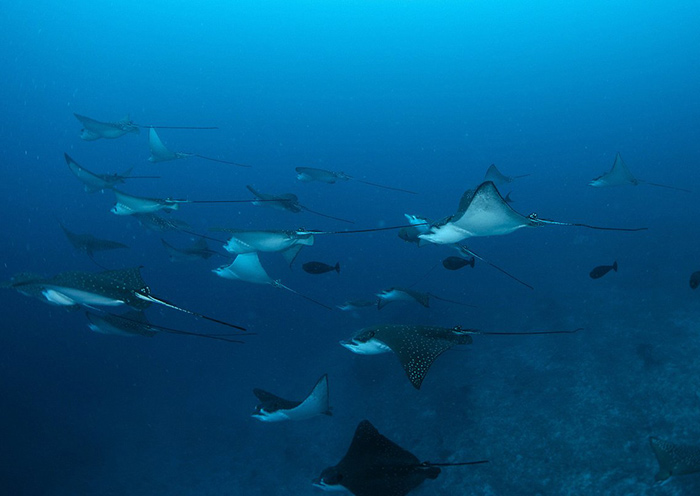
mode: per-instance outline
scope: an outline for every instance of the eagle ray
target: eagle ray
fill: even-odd
[[[441,472],[440,467],[465,466],[488,463],[488,460],[446,463],[421,462],[417,457],[384,436],[366,419],[359,423],[349,448],[341,460],[334,466],[324,469],[318,478],[313,480],[313,485],[328,491],[346,490],[357,496],[404,496],[419,486],[427,479],[436,479]]]
[[[163,239],[161,241],[169,255],[170,260],[174,262],[179,261],[190,261],[202,259],[208,259],[215,255],[225,256],[218,252],[209,248],[204,238],[201,237],[191,245],[184,248],[178,248],[170,244]]]
[[[372,182],[355,177],[341,172],[309,167],[296,167],[297,179],[303,182],[309,182],[316,181],[329,184],[333,184],[339,181],[347,181],[352,179],[361,183],[385,189],[403,192],[411,194],[418,194],[417,192]]]
[[[83,126],[80,136],[82,140],[93,141],[101,138],[110,139],[115,139],[130,133],[140,134],[140,128],[190,129],[193,130],[207,130],[218,129],[217,127],[205,126],[162,126],[135,124],[128,115],[118,121],[112,122],[104,122],[98,121],[89,117],[74,113],[74,116],[80,121]]]
[[[160,331],[172,334],[192,336],[234,343],[243,344],[243,341],[231,339],[224,336],[249,336],[253,333],[241,333],[235,334],[219,335],[200,333],[175,329],[150,323],[142,311],[132,311],[119,315],[101,311],[101,315],[90,311],[85,312],[89,322],[88,326],[92,331],[104,334],[112,334],[126,336],[133,336],[138,335],[148,337],[152,337]]]
[[[555,225],[581,227],[592,229],[610,231],[623,231],[630,232],[646,230],[648,228],[623,228],[594,226],[589,224],[565,222],[543,219],[534,213],[526,217],[515,211],[501,196],[493,182],[485,181],[475,190],[469,190],[463,194],[457,212],[445,220],[432,224],[430,233],[418,235],[420,238],[438,244],[454,244],[470,237],[495,236],[508,234],[525,227],[537,227],[545,225]]]
[[[420,388],[425,377],[433,362],[443,353],[456,345],[472,344],[472,335],[528,335],[573,334],[583,329],[570,330],[512,332],[488,332],[456,326],[452,328],[434,326],[412,325],[397,325],[390,324],[367,327],[358,331],[349,339],[339,343],[353,353],[368,355],[386,353],[392,351],[396,354],[410,382],[416,389]]]
[[[90,234],[81,234],[75,233],[66,228],[60,221],[59,224],[69,241],[76,250],[83,252],[92,259],[95,251],[105,251],[119,249],[130,248],[126,245],[118,242],[98,238]]]
[[[655,437],[649,437],[651,447],[659,464],[659,471],[654,478],[658,482],[663,482],[674,476],[686,475],[700,472],[700,447],[693,446],[677,445]]]
[[[295,194],[289,193],[278,195],[273,195],[260,192],[254,189],[251,185],[246,185],[247,189],[259,199],[253,202],[256,206],[258,201],[265,202],[260,204],[260,205],[287,211],[294,213],[298,213],[303,210],[316,215],[347,223],[354,224],[354,222],[352,221],[318,212],[300,204],[298,198]]]
[[[107,189],[112,189],[118,184],[124,183],[128,179],[157,179],[161,176],[130,176],[131,168],[122,174],[97,174],[90,171],[77,163],[66,153],[64,153],[64,158],[71,172],[84,184],[84,188],[86,192],[91,193]]]
[[[291,266],[302,248],[305,246],[312,246],[314,243],[314,235],[301,233],[291,230],[253,230],[218,228],[213,228],[209,230],[220,232],[224,232],[231,235],[224,247],[229,253],[240,254],[255,252],[280,252],[288,263]]]
[[[240,330],[245,331],[243,327],[183,308],[151,294],[151,289],[142,278],[140,272],[140,266],[131,268],[112,270],[96,273],[80,271],[69,271],[60,273],[50,278],[25,281],[16,283],[11,286],[21,292],[21,286],[31,285],[34,293],[39,292],[45,300],[56,305],[67,306],[85,305],[90,306],[116,306],[127,305],[136,310],[144,310],[153,302],[187,314]]]
[[[150,127],[149,132],[149,140],[150,156],[147,161],[154,163],[182,159],[194,156],[203,159],[216,162],[248,168],[252,166],[235,162],[218,159],[194,153],[180,152],[173,152],[166,147],[156,132],[154,127]]]
[[[513,182],[516,179],[529,176],[532,174],[526,174],[515,176],[507,176],[501,173],[495,165],[491,164],[487,170],[484,177],[484,181],[490,181],[497,185],[501,185]]]
[[[113,213],[117,215],[151,214],[160,210],[178,210],[181,204],[203,204],[226,203],[255,203],[266,200],[241,199],[219,200],[195,200],[183,199],[142,197],[128,194],[122,191],[116,189],[112,189],[116,197],[116,202],[111,211]]]
[[[377,294],[378,300],[377,308],[380,310],[390,303],[396,301],[414,301],[427,308],[429,308],[430,297],[443,301],[468,307],[474,308],[476,306],[456,301],[443,298],[428,292],[424,293],[409,288],[397,287],[391,287],[391,288],[384,290]]]
[[[328,375],[324,374],[316,383],[314,387],[304,400],[300,401],[295,401],[287,400],[266,391],[257,388],[252,391],[261,403],[255,407],[255,413],[251,416],[265,422],[272,422],[288,420],[302,420],[321,415],[332,415],[329,399]]]
[[[116,122],[103,122],[75,113],[74,116],[80,121],[83,126],[81,131],[80,138],[87,141],[94,141],[102,138],[107,139],[115,139],[130,133],[140,134],[140,129],[132,123],[129,115]]]
[[[335,309],[296,291],[283,284],[279,280],[275,280],[270,277],[262,266],[257,252],[250,252],[237,255],[233,262],[229,265],[212,270],[215,274],[223,278],[242,281],[257,284],[267,284],[277,288],[283,289],[310,301],[329,310]]]
[[[618,151],[610,171],[589,182],[589,185],[595,187],[602,187],[625,186],[627,185],[636,186],[640,184],[648,184],[654,186],[681,191],[689,193],[693,193],[690,190],[673,186],[650,182],[637,179],[631,172]]]

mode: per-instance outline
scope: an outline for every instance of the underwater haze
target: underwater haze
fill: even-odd
[[[423,460],[438,462],[489,460],[489,464],[447,468],[410,494],[523,496],[598,495],[700,495],[700,456],[661,486],[654,478],[659,468],[649,437],[700,448],[700,293],[689,286],[690,275],[699,270],[700,109],[700,3],[691,0],[639,1],[300,0],[59,2],[6,2],[0,7],[1,105],[0,188],[3,320],[0,335],[0,493],[10,495],[319,495],[311,481],[344,456],[359,422],[367,418],[384,435]],[[396,229],[317,235],[290,266],[277,252],[259,254],[264,271],[290,289],[221,278],[212,271],[233,261],[222,245],[231,233],[220,229],[360,231],[407,225],[405,214],[454,223],[463,192],[480,186],[491,163],[514,181],[495,185],[517,213],[564,223],[644,231],[610,231],[570,225],[547,225],[463,240],[478,256],[474,266],[448,271],[440,262],[459,253],[449,245],[405,242]],[[85,311],[121,315],[127,308],[47,305],[48,282],[37,293],[15,283],[27,272],[46,279],[70,271],[98,272],[137,266],[153,294],[189,311],[247,328],[244,344],[163,332],[151,337],[92,333]],[[338,345],[362,328],[388,324],[460,326],[494,333],[584,329],[557,335],[474,335],[472,344],[452,348],[436,359],[419,390],[412,386],[394,353],[364,357]],[[159,177],[126,179],[117,189],[140,197],[197,200],[253,200],[247,185],[269,195],[295,194],[304,208],[298,214],[246,203],[181,203],[176,211],[155,213],[181,227],[157,233],[131,215],[114,215],[115,195],[109,188],[90,194],[67,166],[64,153],[93,173]],[[303,400],[320,376],[328,374],[332,414],[299,421],[261,422],[253,418],[256,387],[291,400]],[[236,331],[217,322],[154,304],[144,312],[153,325],[216,337]],[[408,300],[342,312],[337,306],[352,299],[376,300],[376,294],[396,286],[430,294],[429,308]],[[109,124],[128,116],[141,130],[115,139],[84,140],[76,114]],[[129,246],[86,254],[69,240],[61,228]],[[588,185],[612,168],[618,152],[635,180],[602,188]],[[149,125],[169,150],[196,154],[179,160],[149,163]],[[342,171],[353,178],[332,183],[298,181],[295,167]],[[160,240],[180,249],[205,238],[213,257],[179,260]],[[301,269],[307,262],[339,263],[341,269],[314,275]]]

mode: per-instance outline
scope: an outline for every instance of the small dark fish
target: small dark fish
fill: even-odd
[[[450,256],[443,260],[442,264],[446,269],[451,270],[457,270],[462,268],[466,266],[470,266],[473,268],[475,264],[475,260],[474,256],[469,259],[464,258],[455,256]]]
[[[611,265],[604,265],[596,267],[590,272],[589,276],[593,279],[597,279],[602,277],[612,270],[617,271],[618,267],[616,261]]]
[[[691,288],[691,289],[695,289],[699,287],[700,285],[700,271],[696,271],[691,275],[689,283]]]
[[[333,266],[320,262],[308,262],[302,265],[302,269],[306,272],[310,274],[322,274],[333,271],[340,273],[340,266],[338,262]]]

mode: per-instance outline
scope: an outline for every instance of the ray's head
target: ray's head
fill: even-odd
[[[123,204],[122,204],[118,202],[113,205],[113,206],[110,212],[116,215],[130,215],[134,213],[134,212]]]
[[[218,276],[224,278],[231,278],[231,272],[227,270],[229,266],[225,265],[215,269],[212,269],[212,272]]]
[[[376,327],[369,327],[359,331],[349,339],[340,341],[340,345],[355,353],[363,355],[370,355],[391,352],[391,348],[375,337],[377,329]]]
[[[347,489],[342,485],[343,475],[337,467],[333,466],[334,467],[329,467],[323,470],[319,477],[313,480],[312,482],[314,486],[327,491],[347,491]]]
[[[266,411],[262,405],[256,405],[254,411],[250,416],[256,419],[265,422],[271,421],[271,412]]]
[[[603,176],[591,180],[588,184],[589,186],[594,187],[604,187],[608,185],[603,180]]]
[[[390,296],[394,293],[396,288],[392,287],[392,288],[385,289],[380,291],[376,294],[377,297],[381,299],[386,298]]]

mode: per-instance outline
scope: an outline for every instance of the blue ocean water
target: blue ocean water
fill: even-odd
[[[25,271],[49,276],[68,270],[101,270],[70,245],[59,225],[131,246],[94,256],[109,268],[138,266],[154,293],[187,308],[245,326],[254,334],[242,345],[164,334],[146,340],[90,333],[83,311],[70,312],[4,289],[0,341],[0,483],[3,495],[322,494],[310,481],[344,455],[358,421],[367,418],[383,433],[421,458],[436,461],[490,459],[489,465],[448,469],[414,494],[479,495],[690,495],[700,493],[700,477],[692,475],[654,486],[657,464],[648,444],[649,435],[700,447],[698,295],[687,286],[690,274],[699,269],[697,195],[700,190],[700,6],[696,2],[287,1],[7,2],[0,7],[0,49],[3,65],[0,135],[3,281]],[[632,234],[553,226],[468,241],[472,249],[535,287],[532,292],[483,263],[453,273],[435,265],[455,250],[404,243],[393,231],[318,237],[290,270],[277,254],[261,256],[268,273],[298,291],[331,306],[399,285],[476,305],[475,309],[433,300],[430,309],[403,303],[352,312],[330,311],[280,289],[220,279],[210,272],[226,259],[171,263],[159,238],[181,247],[196,240],[191,234],[149,232],[134,219],[110,214],[115,196],[109,191],[87,194],[65,165],[64,152],[92,171],[162,176],[157,180],[133,180],[122,188],[134,195],[197,199],[249,198],[248,183],[267,193],[294,192],[309,209],[355,221],[351,226],[308,213],[291,214],[245,204],[186,205],[171,215],[210,235],[209,228],[346,230],[402,225],[404,212],[439,219],[454,213],[463,192],[478,185],[492,162],[507,175],[532,174],[503,187],[517,211],[559,221],[650,229]],[[411,387],[394,356],[355,356],[337,344],[364,326],[386,323],[475,327],[486,331],[585,328],[576,335],[519,337],[476,336],[472,345],[447,352],[436,361],[419,392]],[[82,141],[75,113],[113,122],[128,114],[138,124],[220,127],[212,131],[161,129],[159,135],[170,148],[252,165],[241,168],[195,158],[151,165],[146,130],[114,140]],[[329,374],[333,415],[300,422],[262,423],[252,419],[255,387],[300,400],[323,373]],[[592,189],[587,183],[610,168],[618,150],[637,178],[693,190],[692,194],[649,186]],[[414,196],[350,181],[331,185],[296,181],[294,169],[299,165],[341,171],[365,180],[419,192]],[[220,326],[162,307],[147,310],[152,323],[196,332],[223,333]],[[341,274],[308,275],[299,266],[311,260],[342,264]],[[617,260],[620,271],[592,281],[589,270]]]

